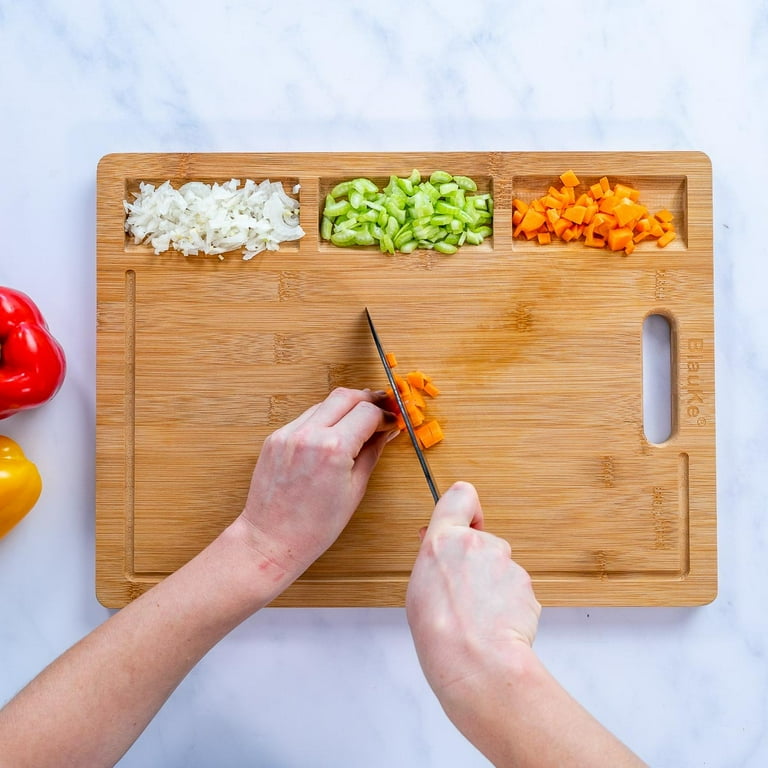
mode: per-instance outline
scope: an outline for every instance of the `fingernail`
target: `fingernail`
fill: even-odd
[[[400,430],[393,430],[387,434],[385,441],[387,443],[394,439],[395,438],[400,434]]]

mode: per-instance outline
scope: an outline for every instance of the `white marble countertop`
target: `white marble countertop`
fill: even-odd
[[[177,0],[0,2],[1,216],[6,238],[0,258],[0,284],[22,289],[37,299],[69,357],[68,379],[54,402],[1,423],[0,431],[17,439],[38,464],[46,484],[42,498],[28,518],[0,542],[0,699],[4,701],[62,651],[110,614],[94,597],[95,251],[95,170],[102,154],[129,151],[490,150],[702,149],[714,163],[720,596],[709,606],[691,609],[546,609],[536,647],[552,671],[594,714],[654,766],[768,766],[768,596],[766,502],[768,495],[768,268],[764,192],[768,167],[768,7],[760,0],[723,4],[675,2],[525,4],[512,2],[289,3],[237,0],[197,7]],[[447,721],[422,676],[401,609],[268,609],[253,617],[215,648],[189,676],[122,762],[121,766],[432,767],[488,765]]]

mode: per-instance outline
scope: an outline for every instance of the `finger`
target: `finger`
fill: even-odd
[[[353,470],[353,475],[357,483],[362,485],[363,490],[369,479],[370,476],[382,453],[386,444],[399,433],[398,429],[390,432],[377,432],[368,440],[358,453]]]
[[[360,401],[337,422],[333,429],[339,436],[348,454],[356,458],[364,446],[376,432],[389,433],[393,428],[392,416],[369,401]]]
[[[376,397],[370,390],[357,390],[338,387],[333,390],[319,405],[311,417],[312,421],[320,426],[331,427],[335,425],[358,404],[362,402],[373,403]]]
[[[427,534],[442,527],[451,525],[471,527],[482,531],[483,525],[483,515],[477,491],[472,484],[465,482],[456,482],[443,494],[435,507],[428,527]]]

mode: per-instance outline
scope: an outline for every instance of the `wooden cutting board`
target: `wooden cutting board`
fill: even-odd
[[[338,386],[383,388],[384,376],[363,316],[368,305],[388,350],[396,354],[403,371],[419,368],[430,373],[443,394],[428,409],[443,425],[447,438],[429,452],[430,464],[442,489],[461,478],[476,484],[483,502],[488,530],[509,540],[515,558],[531,573],[540,602],[549,605],[695,605],[712,601],[717,589],[711,167],[707,156],[695,152],[555,153],[114,154],[104,157],[98,167],[97,282],[97,594],[104,606],[120,607],[192,558],[241,511],[260,444],[268,434]],[[383,183],[390,174],[406,175],[414,168],[472,176],[495,200],[494,237],[449,257],[428,251],[387,257],[374,248],[338,248],[319,239],[319,217],[325,193],[341,180],[363,175]],[[336,543],[276,604],[292,606],[401,606],[419,542],[417,531],[430,519],[432,500],[406,435],[388,445],[360,508]],[[224,257],[186,257],[173,251],[157,255],[125,237],[123,204],[142,182],[226,181],[231,178],[282,181],[287,191],[298,182],[304,238],[245,262],[237,252]],[[587,184],[603,176],[637,187],[651,211],[666,207],[674,213],[679,237],[664,250],[647,241],[628,257],[574,243],[545,246],[512,238],[512,199],[538,197],[569,167]],[[656,445],[645,438],[642,408],[642,325],[648,314],[664,315],[672,327],[672,435]]]

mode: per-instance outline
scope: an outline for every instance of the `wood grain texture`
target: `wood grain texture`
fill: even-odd
[[[267,435],[338,385],[381,387],[385,380],[363,316],[368,305],[387,348],[396,353],[402,369],[428,370],[444,394],[429,406],[446,431],[446,440],[428,453],[440,487],[462,478],[479,487],[488,530],[509,540],[515,558],[532,573],[538,598],[546,605],[694,605],[711,601],[717,590],[711,166],[705,154],[691,152],[559,153],[109,154],[99,163],[97,187],[97,595],[105,606],[120,607],[190,559],[241,511],[260,444]],[[324,195],[337,181],[359,175],[381,180],[417,168],[425,175],[438,168],[474,177],[495,198],[494,237],[449,257],[425,251],[388,258],[373,248],[338,248],[319,240],[318,221]],[[233,178],[299,183],[303,239],[245,262],[237,252],[224,257],[189,257],[135,245],[125,237],[123,203],[142,181],[224,181]],[[421,526],[430,518],[431,498],[406,436],[389,445],[356,515],[333,547],[276,602],[280,605],[402,605]],[[512,238],[511,200],[539,195],[568,167],[589,184],[603,175],[640,187],[642,203],[674,211],[679,237],[666,250],[644,241],[629,258],[571,243],[544,247]],[[643,431],[641,334],[644,318],[656,312],[669,318],[673,339],[673,434],[664,444],[649,444]]]

